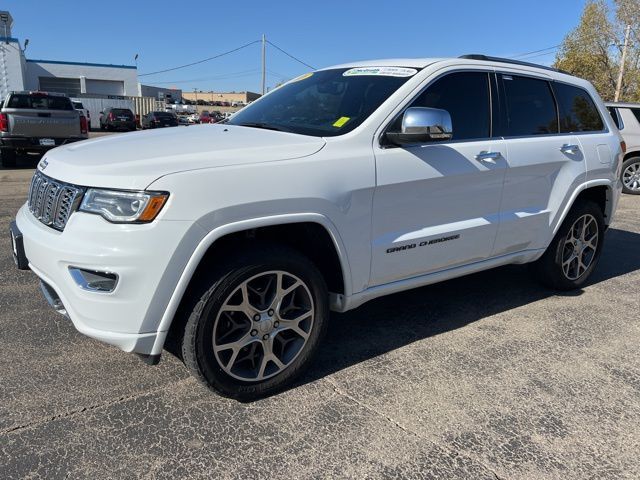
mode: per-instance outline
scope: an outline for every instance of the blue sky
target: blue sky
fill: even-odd
[[[568,31],[576,26],[584,5],[584,0],[492,1],[377,1],[326,0],[322,2],[291,1],[249,2],[245,1],[193,0],[187,2],[143,0],[78,1],[74,0],[0,0],[0,9],[9,10],[14,18],[13,37],[30,39],[26,58],[134,65],[134,56],[137,52],[139,75],[196,61],[227,51],[257,39],[264,33],[270,41],[314,67],[320,67],[362,59],[398,57],[455,56],[466,53],[481,53],[504,56],[512,56],[558,45]],[[230,55],[195,66],[161,74],[139,77],[143,83],[177,87],[187,90],[260,91],[260,46],[256,44]],[[267,47],[268,86],[308,71],[307,67],[295,62],[272,47]],[[544,55],[529,57],[531,61],[548,64],[553,61],[555,51]]]

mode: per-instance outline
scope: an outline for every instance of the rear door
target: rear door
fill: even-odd
[[[501,91],[502,133],[505,139],[507,167],[502,201],[500,226],[493,254],[499,256],[525,250],[544,248],[550,239],[550,234],[561,208],[567,201],[566,195],[585,180],[586,170],[583,152],[576,135],[569,132],[561,132],[559,126],[559,113],[550,78],[503,72],[498,74]]]
[[[375,146],[377,184],[373,201],[372,270],[371,285],[377,285],[483,260],[490,255],[498,228],[500,200],[506,165],[504,142],[491,134],[492,116],[491,105],[493,72],[476,70],[472,71],[451,71],[434,80],[409,106],[440,108],[449,112],[452,118],[453,140],[407,147]],[[400,128],[397,119],[388,128],[392,130]]]

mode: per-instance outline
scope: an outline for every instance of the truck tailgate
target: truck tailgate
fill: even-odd
[[[52,110],[44,111],[33,111],[16,109],[12,111],[8,109],[4,109],[8,118],[10,136],[18,136],[44,138],[65,138],[77,136],[81,135],[79,115],[75,110],[71,111]]]

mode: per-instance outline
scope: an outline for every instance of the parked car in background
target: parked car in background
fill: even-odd
[[[363,62],[326,68],[300,77],[272,91],[222,124],[206,128],[168,129],[127,137],[117,136],[51,151],[35,171],[30,196],[11,225],[16,264],[40,277],[42,289],[50,304],[85,334],[142,356],[149,364],[158,362],[166,341],[198,379],[224,395],[250,401],[290,386],[309,364],[327,329],[330,310],[345,312],[375,298],[504,265],[529,263],[540,282],[559,290],[581,289],[597,266],[620,196],[619,170],[625,144],[592,84],[549,67],[477,55],[446,59],[410,59]],[[74,201],[46,216],[40,214],[55,196],[56,188],[68,189]],[[403,299],[398,297],[392,312],[400,314]]]
[[[100,120],[100,129],[109,131],[111,130],[134,131],[136,130],[136,118],[131,110],[124,108],[116,108],[110,107],[101,112]]]
[[[621,170],[621,178],[623,186],[623,192],[629,194],[640,195],[640,103],[617,103],[609,102],[606,105],[613,120],[617,127],[620,131],[625,142],[627,150],[623,162]]]
[[[63,94],[35,91],[13,92],[5,97],[0,110],[0,145],[2,164],[6,167],[11,167],[16,165],[17,154],[22,153],[40,155],[57,146],[88,138],[88,127],[86,117],[76,110],[68,97]]]
[[[178,122],[178,124],[181,125],[187,126],[191,124],[187,115],[179,115],[177,116]]]
[[[189,123],[193,124],[197,124],[200,123],[200,115],[196,113],[192,113],[194,114],[188,115],[187,119],[188,118]]]
[[[199,123],[204,124],[215,123],[213,118],[208,110],[203,110],[200,114],[199,119]]]
[[[89,130],[91,129],[91,122],[90,111],[84,107],[82,103],[78,101],[72,101],[72,103],[75,109],[80,112],[84,115],[87,121],[87,125]]]
[[[142,129],[156,128],[171,127],[178,126],[178,120],[175,114],[169,112],[155,111],[147,114],[142,117],[141,124]]]

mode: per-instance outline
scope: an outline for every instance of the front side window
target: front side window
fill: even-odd
[[[558,121],[556,107],[550,86],[546,80],[503,74],[502,78],[505,92],[506,118],[505,136],[526,136],[558,133]]]
[[[482,139],[490,137],[491,118],[490,111],[489,76],[487,72],[456,72],[444,76],[438,79],[416,98],[410,107],[426,107],[446,110],[451,116],[453,131],[452,140]],[[399,129],[401,119],[395,123],[392,129]]]
[[[554,83],[553,87],[555,92],[560,114],[560,133],[587,132],[602,131],[604,127],[602,119],[593,101],[587,92],[580,88],[570,85],[562,83]]]
[[[278,130],[306,135],[330,137],[345,134],[359,126],[366,119],[393,93],[417,73],[417,69],[398,67],[359,67],[361,68],[323,70],[304,75],[278,88],[263,99],[253,103],[234,114],[226,123],[234,125]]]

